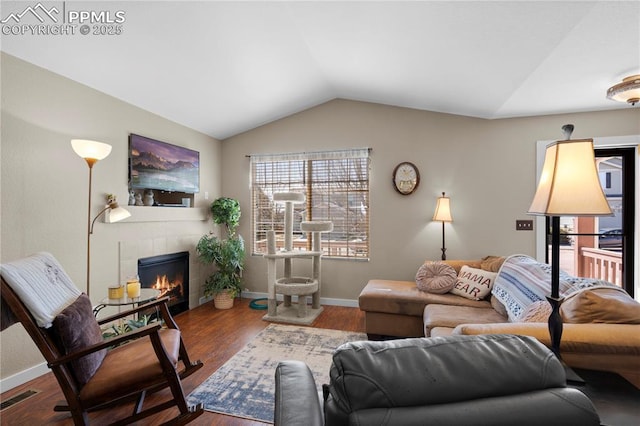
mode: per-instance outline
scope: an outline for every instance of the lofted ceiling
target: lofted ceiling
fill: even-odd
[[[630,1],[445,1],[367,1],[147,2],[42,2],[62,7],[126,13],[121,35],[2,35],[1,50],[15,56],[221,140],[335,98],[351,99],[489,119],[627,108],[632,107],[605,99],[606,89],[628,75],[640,73],[640,1]],[[2,20],[36,2],[10,2],[2,0]]]

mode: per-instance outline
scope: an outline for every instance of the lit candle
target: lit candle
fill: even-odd
[[[119,285],[117,286],[113,286],[108,288],[108,294],[110,299],[120,299],[124,297],[124,287]]]
[[[127,281],[127,293],[128,297],[133,298],[139,297],[140,295],[140,291],[141,287],[140,283],[137,279],[135,280],[132,279]]]

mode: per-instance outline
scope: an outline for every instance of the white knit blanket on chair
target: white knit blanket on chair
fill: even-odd
[[[0,271],[3,278],[18,296],[34,317],[40,327],[49,328],[57,315],[79,297],[81,293],[54,257],[49,253],[41,252],[22,259],[0,265]]]

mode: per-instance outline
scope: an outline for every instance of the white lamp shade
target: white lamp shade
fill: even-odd
[[[105,222],[109,223],[113,223],[118,222],[127,218],[131,216],[131,213],[127,210],[119,206],[114,208],[108,209],[105,216]]]
[[[111,145],[104,143],[90,140],[78,139],[72,139],[71,142],[72,147],[76,154],[85,159],[93,159],[98,161],[103,159],[107,157],[110,153],[112,148]]]
[[[452,219],[450,207],[450,198],[443,196],[438,198],[437,203],[436,209],[433,216],[433,221],[450,222],[454,221]]]
[[[611,215],[612,213],[600,183],[596,166],[592,139],[576,140],[557,141],[547,146],[544,163],[537,190],[529,210],[530,214],[553,216],[594,216]]]

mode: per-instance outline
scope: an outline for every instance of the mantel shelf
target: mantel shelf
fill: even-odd
[[[133,222],[131,223],[150,222],[185,221],[204,221],[208,219],[208,212],[206,208],[202,207],[195,207],[191,208],[183,207],[138,206],[123,206],[131,213],[131,217],[123,220],[119,223]],[[108,210],[105,216],[105,222],[109,223]]]

